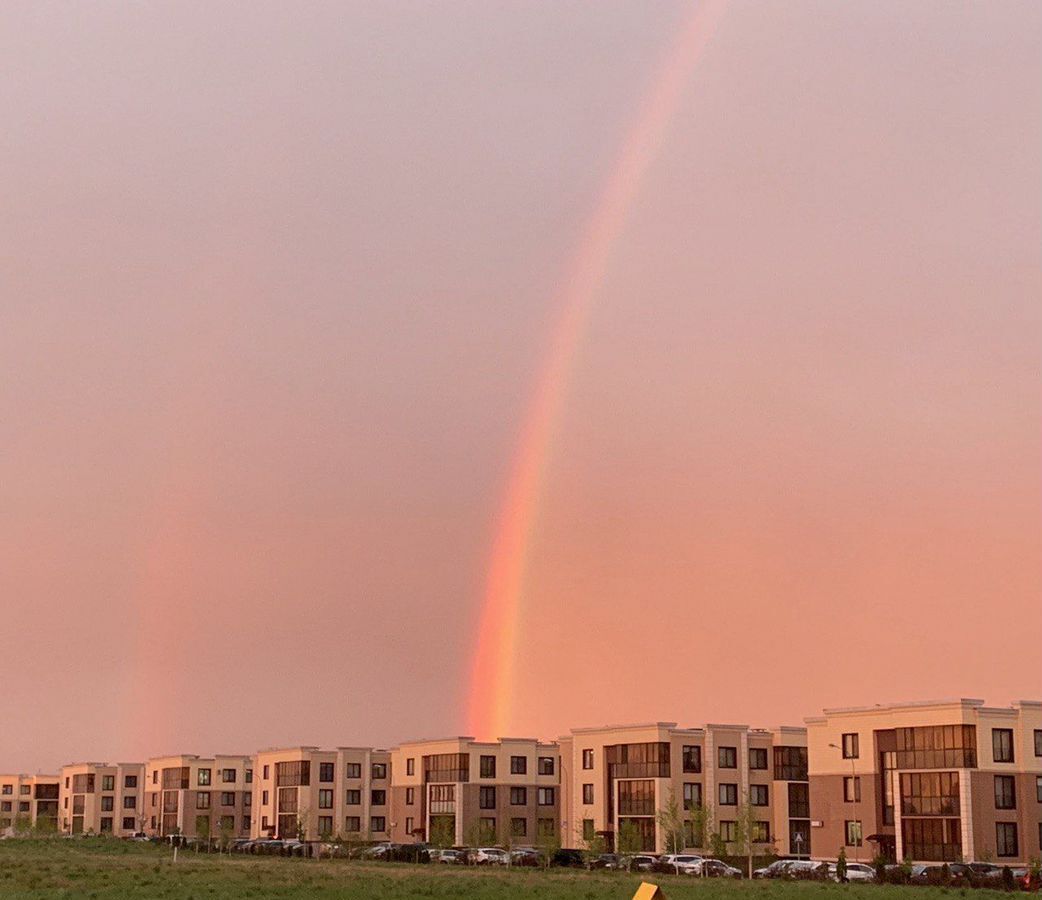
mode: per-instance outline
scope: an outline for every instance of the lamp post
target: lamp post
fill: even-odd
[[[854,821],[861,822],[857,818],[858,811],[857,808],[858,800],[857,779],[855,763],[855,757],[850,757],[851,769],[851,789],[853,797],[850,801],[854,806]],[[854,843],[854,858],[855,862],[859,862],[859,844]],[[839,750],[842,756],[842,747],[830,742],[829,747]],[[863,840],[863,821],[860,827],[862,834],[858,835],[859,840]]]

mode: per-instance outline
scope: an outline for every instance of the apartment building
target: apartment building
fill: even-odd
[[[739,810],[747,803],[754,814],[754,842],[759,848],[776,847],[780,852],[807,855],[811,851],[806,730],[801,728],[753,729],[746,725],[711,724],[695,728],[679,728],[675,722],[651,723],[574,729],[560,740],[563,773],[562,838],[566,846],[585,846],[601,835],[608,847],[615,847],[621,829],[629,827],[644,851],[666,852],[667,837],[657,815],[673,801],[682,809],[685,822],[685,845],[691,849],[708,847],[713,831],[727,844],[735,841]]]
[[[67,834],[109,834],[119,836],[131,836],[142,828],[144,812],[142,798],[145,767],[143,763],[116,763],[82,762],[62,766],[59,791],[60,805],[60,830]]]
[[[243,755],[217,755],[210,758],[184,754],[149,759],[145,765],[143,820],[143,830],[150,835],[162,836],[180,834],[189,837],[243,837],[251,835],[254,758]]]
[[[32,828],[38,831],[57,831],[59,806],[59,775],[36,775],[12,774],[0,776],[0,835]]]
[[[251,836],[314,839],[326,836],[339,836],[349,839],[380,841],[390,838],[391,755],[387,751],[362,747],[344,747],[324,751],[311,745],[291,748],[263,750],[257,754],[254,765]]]
[[[835,857],[843,847],[850,858],[870,859],[878,854],[890,860],[909,858],[922,863],[993,858],[998,863],[1021,863],[1042,852],[1042,702],[1021,701],[1004,708],[988,707],[979,699],[957,699],[825,710],[822,716],[807,719],[810,760],[810,800],[814,816],[813,841],[819,855]]]
[[[442,739],[409,741],[391,749],[392,789],[391,840],[403,842],[426,841],[440,845],[497,844],[504,846],[534,846],[548,834],[556,841],[560,836],[561,762],[559,745],[530,738],[504,738],[491,742],[479,742],[469,736]]]

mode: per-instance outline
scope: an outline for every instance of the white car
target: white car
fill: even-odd
[[[876,872],[872,867],[866,864],[854,862],[848,862],[846,869],[846,878],[848,882],[870,882],[876,880]],[[832,879],[838,881],[838,875],[836,863],[829,863],[829,874]]]
[[[472,856],[472,860],[477,865],[508,865],[510,860],[506,851],[500,848],[490,847],[483,847],[474,849]]]
[[[660,857],[660,863],[670,866],[677,874],[697,875],[701,874],[703,859],[701,856],[692,854],[667,854]]]

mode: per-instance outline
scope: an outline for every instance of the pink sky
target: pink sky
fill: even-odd
[[[71,759],[128,759],[173,752],[243,752],[280,743],[378,744],[463,730],[475,628],[504,485],[555,313],[556,290],[658,61],[691,4],[610,2],[60,4],[26,0],[0,11],[0,585],[0,771],[51,769]],[[797,723],[823,706],[938,696],[1042,697],[1042,434],[1039,413],[1042,334],[1042,8],[1036,3],[732,2],[698,65],[615,247],[567,385],[532,534],[517,662],[514,733],[553,736],[571,726],[654,718]]]

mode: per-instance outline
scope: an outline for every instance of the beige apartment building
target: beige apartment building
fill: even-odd
[[[0,774],[0,835],[30,829],[41,831],[56,831],[58,826],[60,778],[56,775]]]
[[[60,830],[67,834],[109,834],[117,836],[131,836],[142,829],[143,809],[144,764],[83,762],[62,766],[59,792],[60,802]]]
[[[330,750],[303,746],[291,748],[263,750],[256,755],[254,766],[251,835],[256,838],[267,837],[313,839],[338,836],[347,839],[381,841],[389,839],[391,774],[390,753],[384,750],[360,747],[342,747]]]
[[[544,743],[532,738],[504,738],[491,742],[479,742],[470,736],[411,741],[392,749],[391,840],[402,842],[426,841],[445,846],[478,845],[533,846],[549,835],[556,841],[560,834],[561,768],[560,751],[557,743]]]
[[[239,755],[218,755],[206,758],[195,755],[177,755],[150,759],[145,765],[144,798],[142,829],[149,836],[183,835],[190,837],[245,837],[251,834],[253,794],[254,757]]]
[[[982,700],[958,699],[825,710],[823,715],[807,719],[810,760],[810,783],[814,850],[823,857],[835,857],[843,847],[850,858],[870,859],[878,854],[886,858],[931,862],[992,859],[1000,863],[1022,863],[1042,852],[1042,702],[1021,701],[1003,708],[987,707]]]
[[[789,727],[766,730],[740,725],[711,724],[695,728],[679,728],[674,722],[574,729],[560,740],[563,790],[561,814],[562,839],[566,846],[584,846],[600,835],[608,847],[615,847],[620,830],[629,826],[645,852],[666,852],[667,839],[658,814],[674,800],[685,818],[685,843],[688,849],[707,848],[714,830],[726,844],[735,841],[739,810],[747,805],[754,816],[754,844],[758,850],[774,847],[782,854],[808,855],[811,851],[806,729]],[[702,834],[694,810],[704,809]]]

